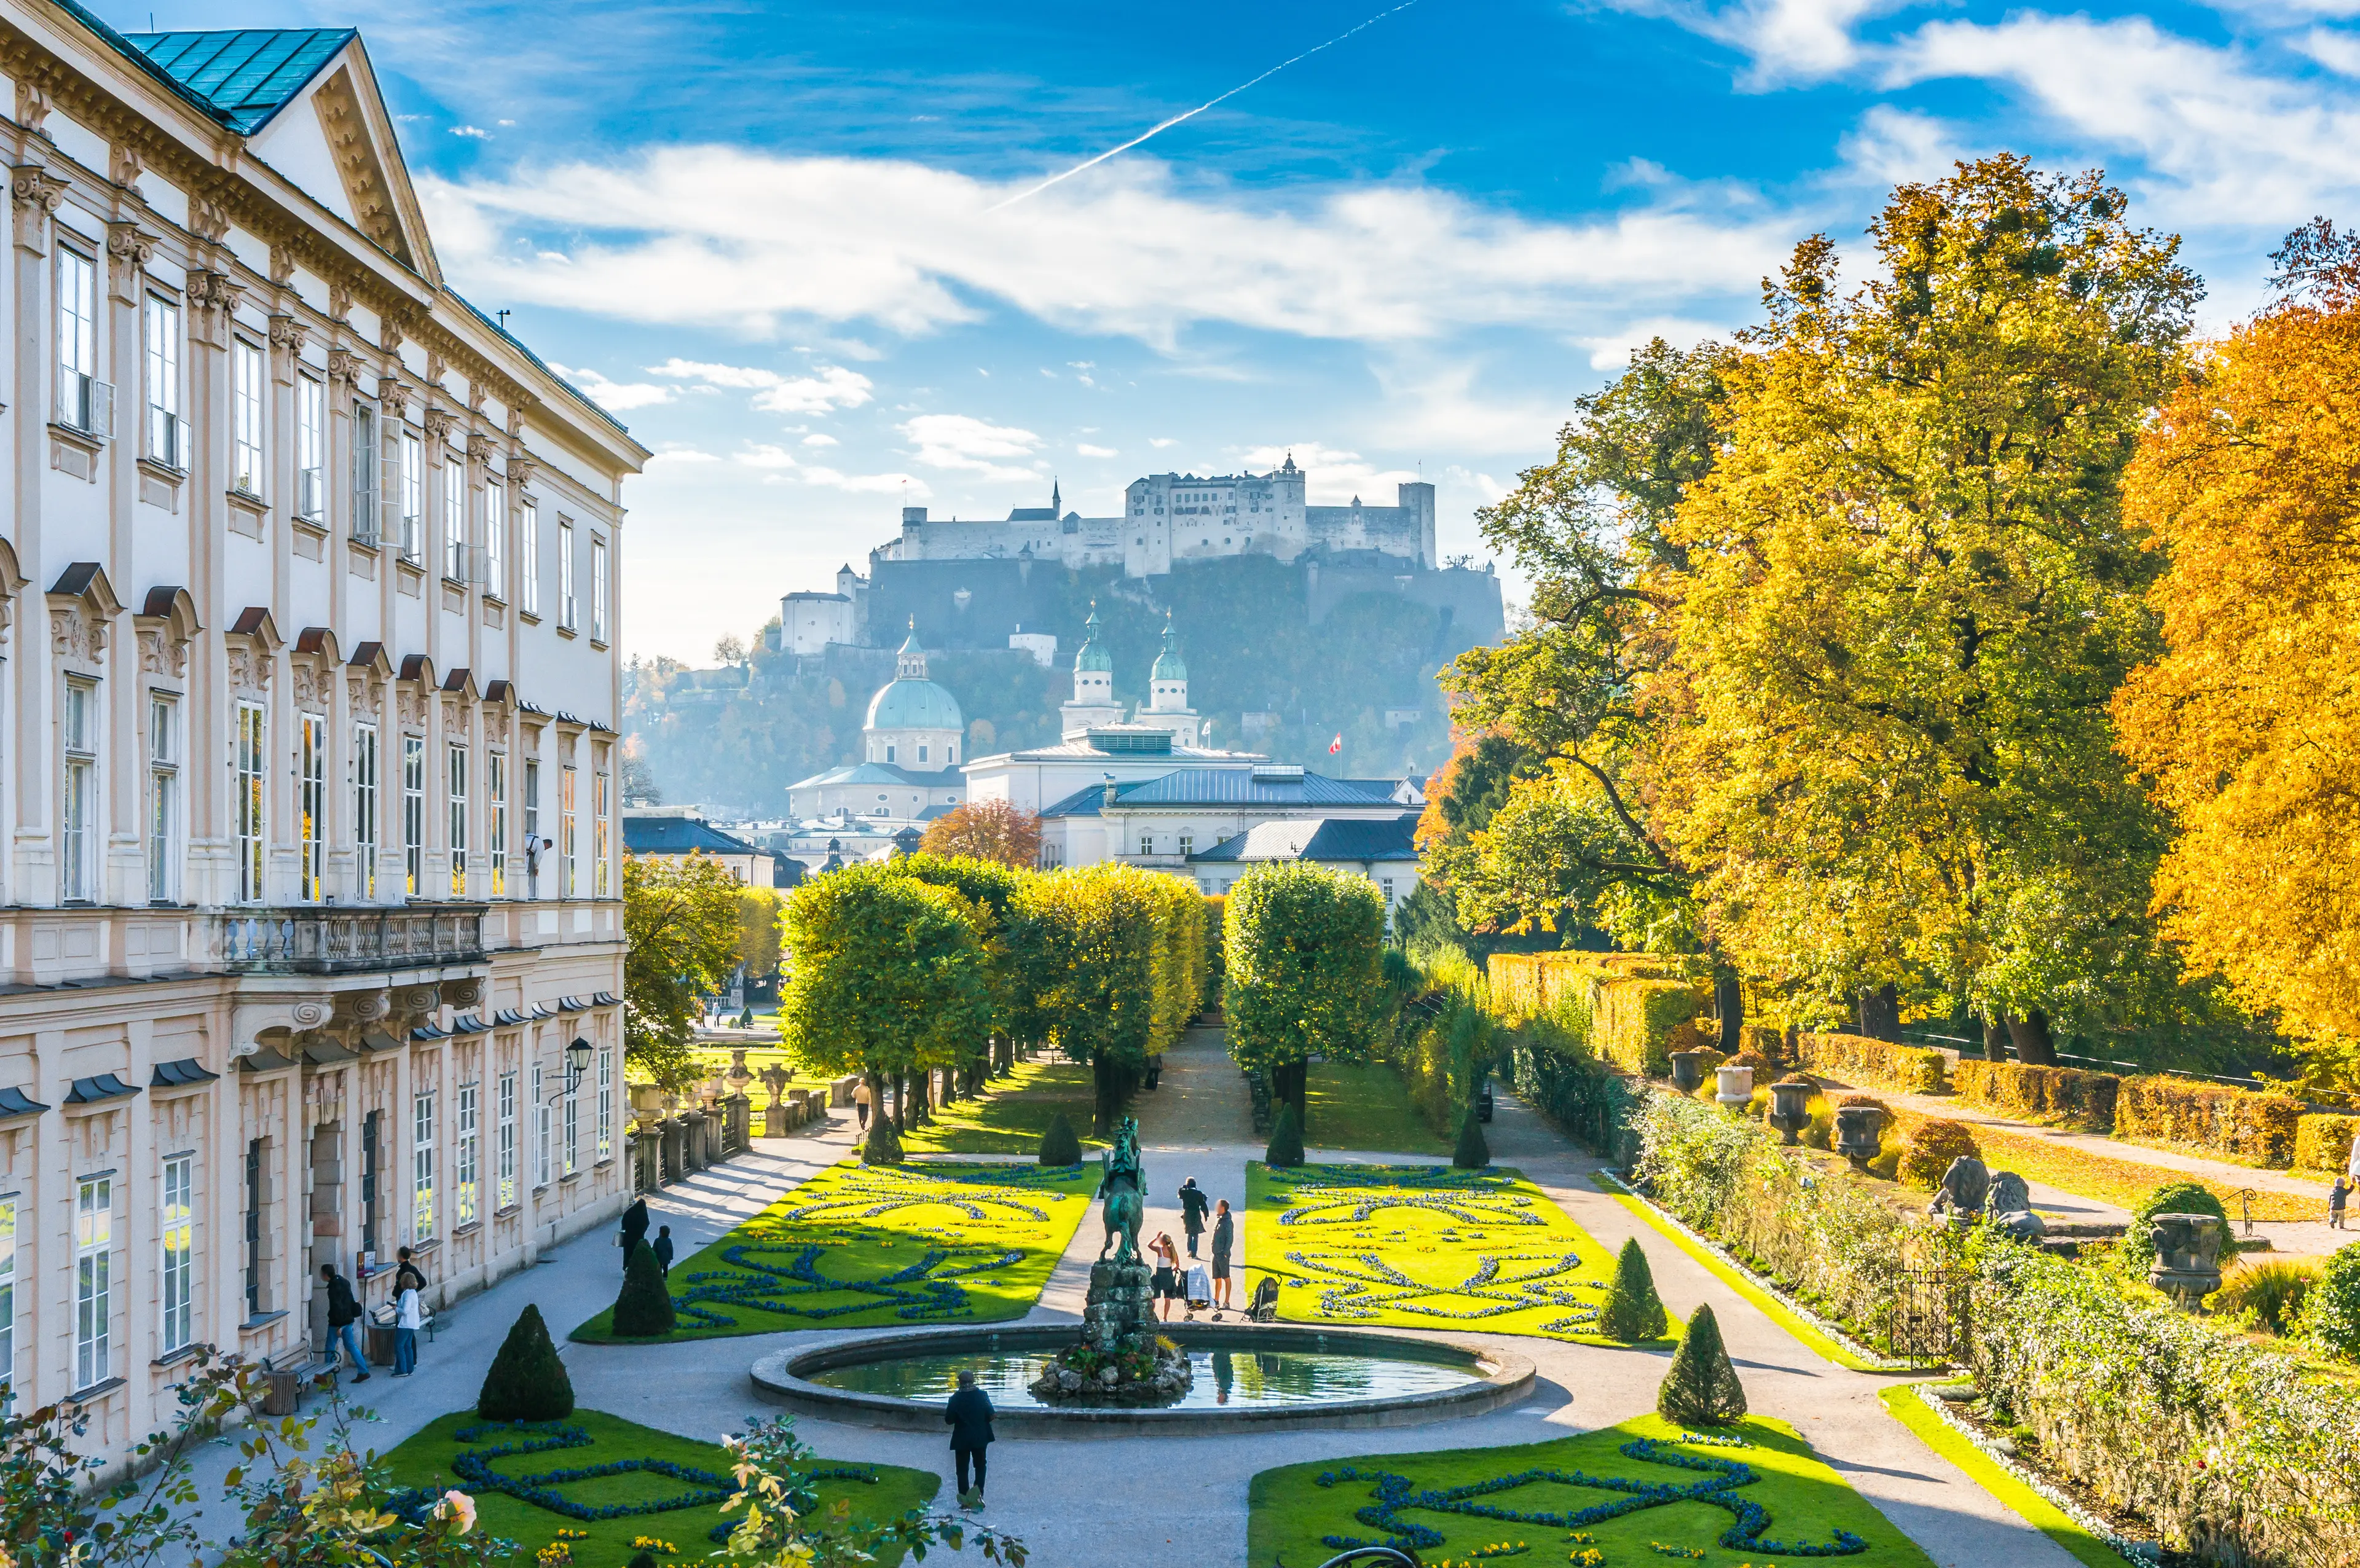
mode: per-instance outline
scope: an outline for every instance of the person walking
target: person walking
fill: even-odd
[[[1159,1233],[1148,1248],[1157,1261],[1152,1279],[1152,1292],[1158,1304],[1160,1321],[1168,1321],[1172,1303],[1181,1293],[1177,1251],[1167,1233]]]
[[[415,1370],[417,1334],[422,1323],[422,1308],[419,1291],[414,1286],[399,1289],[396,1304],[394,1377],[406,1377]]]
[[[632,1255],[638,1247],[644,1244],[650,1219],[644,1199],[638,1197],[621,1217],[619,1243],[624,1254],[623,1268],[627,1276]]]
[[[951,1441],[960,1507],[971,1510],[985,1507],[986,1450],[994,1438],[992,1421],[994,1410],[988,1396],[977,1385],[973,1370],[961,1370],[956,1376],[957,1388],[946,1404],[945,1421],[952,1429]],[[970,1462],[973,1475],[973,1490],[969,1491]]]
[[[864,1077],[856,1087],[853,1098],[859,1130],[865,1133],[871,1116],[874,1101],[874,1094],[868,1080]]]
[[[667,1277],[675,1254],[668,1225],[661,1226],[657,1239],[651,1244],[655,1258],[662,1273]]]
[[[1197,1258],[1199,1238],[1206,1227],[1208,1199],[1193,1176],[1185,1180],[1178,1193],[1182,1209],[1184,1228],[1186,1237],[1188,1257]]]
[[[368,1381],[373,1373],[363,1353],[355,1327],[363,1313],[349,1282],[331,1263],[321,1265],[321,1275],[326,1297],[332,1377],[339,1350],[359,1369],[354,1383]]]
[[[1212,1235],[1212,1281],[1216,1321],[1219,1321],[1222,1312],[1231,1309],[1231,1259],[1234,1247],[1236,1225],[1228,1199],[1219,1200]]]
[[[2332,1186],[2329,1196],[2329,1227],[2341,1230],[2345,1228],[2345,1214],[2348,1198],[2352,1189],[2344,1176],[2339,1175]]]

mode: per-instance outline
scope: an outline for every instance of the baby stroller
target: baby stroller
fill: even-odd
[[[1187,1269],[1184,1277],[1184,1287],[1186,1308],[1185,1321],[1195,1321],[1197,1312],[1209,1309],[1212,1304],[1212,1290],[1209,1271],[1200,1264]]]
[[[1245,1314],[1249,1322],[1268,1323],[1275,1322],[1280,1289],[1278,1282],[1273,1276],[1264,1275],[1258,1282]]]

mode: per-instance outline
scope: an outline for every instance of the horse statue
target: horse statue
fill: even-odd
[[[1145,1184],[1139,1149],[1136,1117],[1126,1116],[1120,1123],[1111,1149],[1101,1153],[1101,1183],[1098,1195],[1102,1199],[1106,1238],[1099,1256],[1103,1260],[1109,1247],[1115,1247],[1116,1262],[1139,1257],[1139,1230],[1143,1218]]]

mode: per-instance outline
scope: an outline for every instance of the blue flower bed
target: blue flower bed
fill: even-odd
[[[1736,1519],[1718,1539],[1728,1550],[1794,1557],[1835,1557],[1863,1553],[1869,1543],[1852,1531],[1837,1527],[1827,1542],[1780,1541],[1765,1536],[1773,1521],[1765,1508],[1736,1492],[1759,1481],[1759,1473],[1743,1461],[1688,1454],[1660,1439],[1636,1438],[1621,1445],[1618,1452],[1636,1461],[1699,1474],[1705,1478],[1686,1485],[1538,1467],[1453,1487],[1418,1489],[1410,1478],[1390,1472],[1343,1466],[1315,1478],[1323,1488],[1351,1481],[1371,1484],[1374,1502],[1355,1511],[1356,1519],[1389,1533],[1376,1539],[1328,1534],[1322,1543],[1339,1550],[1379,1544],[1406,1551],[1430,1551],[1445,1544],[1446,1537],[1430,1527],[1400,1516],[1408,1509],[1451,1513],[1497,1521],[1572,1530],[1675,1503],[1705,1502],[1730,1511]],[[1619,1493],[1619,1497],[1578,1510],[1522,1511],[1482,1501],[1487,1497],[1543,1482]],[[1715,1446],[1745,1446],[1741,1440],[1717,1437],[1697,1440]]]

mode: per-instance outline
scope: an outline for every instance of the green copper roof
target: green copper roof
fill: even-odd
[[[356,33],[351,28],[328,29],[247,29],[125,34],[125,38],[173,80],[209,103],[229,127],[247,136],[262,128]]]
[[[1099,621],[1094,608],[1086,624],[1086,637],[1076,655],[1076,670],[1111,673],[1113,667],[1111,655],[1098,641]]]
[[[1167,615],[1167,625],[1163,637],[1162,650],[1153,668],[1152,680],[1157,681],[1185,681],[1187,678],[1185,665],[1177,649],[1175,630]]]

